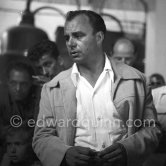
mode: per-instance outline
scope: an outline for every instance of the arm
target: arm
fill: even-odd
[[[125,139],[120,141],[119,143],[121,143],[125,148],[127,152],[128,164],[126,165],[130,166],[135,165],[139,165],[156,149],[159,143],[159,140],[161,136],[161,133],[160,126],[157,120],[156,111],[154,105],[153,106],[152,96],[149,88],[145,86],[145,92],[146,96],[144,100],[144,106],[142,121],[142,126],[138,129],[137,130],[134,126],[132,127],[136,129],[135,133],[129,136]]]
[[[49,98],[49,92],[45,85],[44,85],[41,93],[40,108],[39,114],[34,133],[33,144],[32,143],[35,152],[40,160],[44,166],[58,166],[60,165],[69,146],[65,145],[65,144],[57,135],[56,126],[55,122],[52,124],[54,125],[49,125],[49,121],[54,119],[55,120],[56,117],[53,116],[51,104]]]

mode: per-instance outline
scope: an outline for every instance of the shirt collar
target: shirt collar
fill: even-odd
[[[103,71],[113,71],[111,65],[110,61],[105,53],[105,65]]]
[[[77,86],[78,80],[80,76],[80,73],[76,64],[75,62],[72,67],[71,78],[75,87]],[[113,72],[110,61],[105,53],[105,65],[103,71],[107,72],[108,70],[109,74],[111,71],[112,75],[111,73],[112,76],[111,79],[113,82]]]
[[[80,71],[79,73],[78,68],[75,62],[72,67],[71,76],[72,81],[75,87],[77,86],[78,79],[80,76]]]

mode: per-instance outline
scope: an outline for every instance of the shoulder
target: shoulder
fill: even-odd
[[[70,80],[70,77],[72,68],[69,69],[61,72],[50,81],[47,83],[43,85],[46,87],[52,88],[58,86],[59,82],[61,82],[65,80]]]
[[[152,94],[154,97],[161,96],[161,95],[164,96],[166,95],[166,86],[163,86],[152,90]]]
[[[114,72],[116,76],[119,76],[123,79],[138,79],[144,81],[146,81],[146,77],[145,77],[144,73],[141,72],[133,67],[127,65],[123,63],[117,63],[113,60],[111,59],[110,61]]]

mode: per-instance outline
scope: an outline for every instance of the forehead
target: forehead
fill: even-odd
[[[54,62],[57,60],[55,58],[50,55],[50,53],[45,53],[39,60],[39,61],[34,64],[37,66],[41,66],[45,63],[50,62]]]
[[[91,32],[93,30],[88,17],[87,16],[82,14],[83,15],[79,15],[75,17],[70,21],[67,21],[65,24],[65,30],[64,28],[65,34],[67,33],[80,31],[85,32],[89,32],[89,31]]]
[[[15,69],[14,69],[10,71],[9,75],[9,79],[18,80],[27,80],[28,79],[29,81],[30,77],[29,73],[25,70],[20,71]]]
[[[127,53],[134,53],[134,46],[132,44],[124,42],[120,42],[116,44],[114,48],[114,52]]]
[[[16,134],[7,135],[6,140],[9,144],[10,141],[10,143],[21,142],[25,141],[26,137],[26,134],[23,132],[18,132],[17,134],[15,133]]]

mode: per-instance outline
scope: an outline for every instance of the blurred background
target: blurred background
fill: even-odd
[[[136,54],[134,49],[130,49],[133,55],[136,55],[135,67],[146,74],[145,75],[149,80],[149,84],[153,90],[154,89],[163,86],[161,96],[166,95],[165,83],[166,77],[166,18],[166,0],[0,0],[0,85],[8,79],[5,71],[7,66],[10,67],[9,62],[17,60],[25,60],[28,56],[27,50],[31,50],[38,43],[44,40],[48,42],[47,48],[53,52],[52,54],[48,51],[44,52],[42,47],[36,47],[38,51],[31,51],[36,53],[33,58],[38,57],[35,55],[44,53],[39,59],[40,70],[42,70],[44,77],[40,77],[42,75],[30,75],[34,80],[28,80],[33,82],[35,86],[41,85],[35,90],[32,86],[32,91],[28,92],[29,102],[24,102],[27,101],[26,95],[24,98],[20,97],[20,101],[14,101],[17,107],[18,112],[25,113],[25,118],[28,114],[27,120],[31,115],[35,119],[39,109],[38,104],[40,97],[40,90],[42,84],[48,81],[47,74],[44,68],[50,68],[50,71],[55,69],[51,67],[53,63],[59,67],[58,72],[54,73],[55,75],[59,72],[68,68],[73,64],[68,55],[63,32],[64,28],[65,16],[68,11],[73,10],[87,9],[92,10],[100,14],[105,21],[107,29],[104,44],[104,48],[106,53],[111,56],[113,55],[114,45],[118,39],[124,37],[132,41],[132,42],[136,48]],[[166,130],[164,136],[158,151],[147,161],[144,166],[166,166],[166,144],[165,140],[166,134]],[[4,107],[4,104],[11,107],[11,102],[5,102],[11,100],[10,96],[7,91],[5,95],[2,90],[0,96],[0,108],[8,108],[9,112],[12,112],[10,107]],[[166,99],[161,101],[162,111],[157,110],[161,123],[165,128],[166,117],[165,104]],[[1,132],[0,135],[0,160],[1,162],[3,152],[2,152],[1,147],[4,143],[1,139]],[[45,62],[40,62],[44,55],[47,54]],[[1,130],[1,120],[4,117],[0,115],[0,132]],[[22,66],[23,70],[23,77],[27,71]],[[9,113],[5,110],[4,115],[8,117]],[[32,110],[31,114],[29,116],[29,105]],[[15,88],[19,80],[15,80],[18,81],[12,86]],[[0,87],[3,90],[7,90],[7,88]],[[46,40],[45,39],[51,40],[51,42]],[[55,42],[58,48],[55,47]],[[50,79],[53,77],[48,77]]]
[[[146,76],[149,76],[153,73],[158,73],[163,75],[166,80],[166,72],[165,68],[166,60],[166,49],[165,45],[166,41],[166,21],[165,17],[166,13],[166,0],[0,0],[0,45],[1,43],[0,52],[2,54],[7,54],[11,52],[14,52],[25,55],[27,49],[42,39],[48,38],[53,41],[56,41],[61,55],[67,59],[68,57],[63,36],[63,32],[64,18],[67,11],[79,9],[91,9],[101,14],[106,22],[107,29],[107,33],[104,47],[106,52],[110,53],[112,49],[112,46],[117,38],[124,36],[128,37],[136,44],[138,53],[137,62],[143,72],[145,72]],[[70,62],[65,65],[70,66]]]

